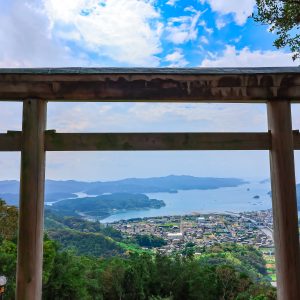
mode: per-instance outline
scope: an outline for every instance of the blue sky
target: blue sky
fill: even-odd
[[[105,66],[120,67],[225,67],[262,66],[297,66],[300,62],[293,62],[288,49],[277,50],[272,46],[275,36],[268,31],[268,27],[256,23],[249,17],[255,10],[255,1],[251,0],[102,0],[30,0],[0,0],[0,67],[64,67],[68,66],[97,67]],[[54,104],[50,103],[48,111],[48,128],[64,132],[171,131],[266,131],[266,110],[264,105],[179,104],[91,103],[76,103]],[[49,153],[47,157],[47,177],[58,179],[102,180],[132,176],[141,177],[175,174],[186,174],[206,176],[269,177],[268,152],[194,152],[118,153],[106,152],[104,153]],[[21,128],[21,105],[17,103],[0,103],[0,132]],[[19,178],[19,155],[11,153],[0,153],[0,179]],[[293,110],[294,118],[294,128],[299,128],[299,109],[295,106]]]

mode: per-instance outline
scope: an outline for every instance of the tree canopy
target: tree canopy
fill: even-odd
[[[282,48],[288,46],[293,53],[293,60],[300,59],[300,36],[299,32],[300,26],[300,0],[256,0],[257,6],[257,12],[253,16],[255,21],[259,22],[266,25],[270,26],[270,31],[275,33],[277,36],[276,40],[274,41],[274,45],[278,48]]]

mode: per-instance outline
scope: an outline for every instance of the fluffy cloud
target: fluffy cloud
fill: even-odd
[[[214,31],[212,28],[208,27],[206,22],[205,20],[201,20],[199,23],[199,26],[202,26],[205,32],[207,32],[210,36]]]
[[[167,24],[166,30],[167,34],[166,38],[170,41],[175,44],[182,44],[196,39],[198,34],[198,30],[197,27],[199,19],[202,13],[199,11],[195,11],[197,12],[192,12],[192,15],[188,16],[184,16],[169,18]]]
[[[49,129],[54,129],[61,132],[106,132],[134,130],[137,126],[131,115],[126,114],[129,106],[131,105],[127,103],[94,103],[90,102],[80,103],[74,103],[70,102],[66,103],[50,103],[48,105],[48,118],[47,125]]]
[[[165,57],[165,61],[169,63],[168,67],[183,67],[187,65],[188,63],[188,62],[185,58],[182,49],[176,49],[175,51],[169,54]]]
[[[173,6],[177,3],[175,2],[178,2],[178,0],[168,0],[166,3],[168,5]]]
[[[266,114],[265,107],[260,104],[255,105],[239,104],[208,104],[152,103],[50,103],[48,105],[48,129],[55,129],[60,132],[120,132],[175,131],[257,131],[266,130]]]
[[[209,44],[209,42],[207,38],[208,37],[202,36],[200,38],[200,42],[203,44]]]
[[[185,104],[153,104],[137,103],[127,111],[130,114],[132,119],[138,119],[143,123],[158,124],[166,131],[201,131],[206,132],[221,131],[263,131],[267,129],[266,119],[266,111],[264,105],[242,104]],[[173,128],[169,128],[171,123]]]
[[[266,51],[258,50],[252,51],[247,47],[240,50],[236,50],[235,46],[227,45],[225,49],[222,53],[218,55],[214,55],[210,53],[209,57],[203,60],[200,66],[203,67],[258,67],[295,66],[298,64],[292,60],[292,54],[281,51],[274,51],[270,50]]]
[[[163,29],[159,12],[155,9],[153,0],[108,0],[104,1],[92,0],[33,0],[29,1],[19,0],[13,0],[0,4],[0,45],[6,45],[0,48],[0,67],[41,67],[48,66],[52,67],[67,66],[87,66],[126,65],[155,66],[159,65],[159,59],[156,55],[161,52],[160,36]]]
[[[243,25],[251,14],[252,13],[255,6],[256,1],[254,0],[206,0],[204,1],[208,2],[213,12],[214,11],[218,13],[218,14],[223,15],[232,14],[235,22],[239,25]]]
[[[218,30],[219,30],[226,26],[226,22],[221,18],[218,18],[216,21],[216,26]]]
[[[153,1],[149,0],[108,0],[104,1],[92,0],[44,0],[45,11],[51,21],[53,32],[61,37],[74,41],[77,45],[100,56],[105,56],[115,61],[132,65],[155,66],[159,65],[159,60],[156,55],[161,52],[160,37],[163,26],[160,20],[160,15],[154,6]]]
[[[2,4],[1,2],[0,17],[0,67],[28,67],[59,66],[84,65],[88,63],[86,58],[79,53],[75,57],[69,48],[59,43],[51,34],[49,20],[47,16],[41,9],[39,1],[33,0],[30,3],[22,0],[13,0]]]

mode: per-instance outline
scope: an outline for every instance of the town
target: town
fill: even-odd
[[[208,247],[218,243],[231,242],[256,246],[262,249],[269,249],[268,252],[273,253],[274,246],[272,232],[272,213],[271,210],[259,211],[240,213],[229,212],[225,214],[194,214],[182,216],[169,216],[124,220],[112,223],[111,226],[123,233],[125,237],[131,237],[137,235],[153,235],[164,239],[168,243],[158,249],[163,252],[170,253],[177,250],[182,250],[186,243],[190,242],[200,247]]]
[[[109,225],[122,232],[125,238],[132,238],[138,235],[152,235],[164,239],[165,244],[155,250],[167,254],[184,251],[187,245],[194,245],[195,255],[201,255],[201,251],[206,247],[210,247],[220,243],[236,243],[254,246],[261,251],[266,262],[267,278],[275,285],[276,278],[275,267],[272,210],[265,210],[261,211],[257,211],[238,213],[231,212],[216,214],[200,214],[196,213],[182,216],[167,216],[125,220],[117,221]]]

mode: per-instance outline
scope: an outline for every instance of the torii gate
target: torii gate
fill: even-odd
[[[16,299],[21,300],[41,300],[42,280],[43,238],[44,185],[45,179],[45,151],[97,151],[166,150],[269,150],[270,154],[275,250],[278,294],[278,300],[300,300],[300,263],[298,223],[294,163],[294,150],[300,150],[300,136],[298,131],[292,132],[291,103],[300,101],[300,67],[287,68],[207,68],[177,69],[157,68],[153,69],[137,68],[126,69],[112,68],[25,69],[0,69],[0,101],[23,101],[23,123],[22,132],[9,132],[0,135],[0,151],[21,151],[21,180]],[[173,102],[266,103],[267,107],[269,131],[261,133],[57,133],[53,131],[46,131],[46,113],[47,101],[85,101],[112,102],[116,101],[133,102]]]

